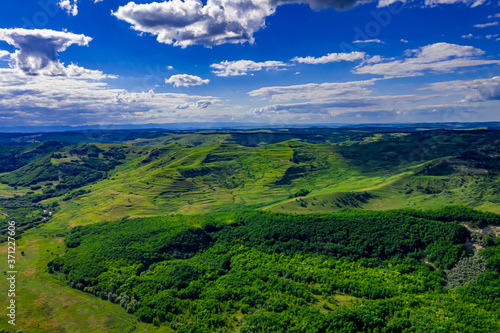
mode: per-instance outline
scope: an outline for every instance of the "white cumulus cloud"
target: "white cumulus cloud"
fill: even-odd
[[[167,79],[165,79],[165,83],[173,84],[176,87],[185,87],[198,86],[204,84],[208,84],[210,80],[208,79],[203,79],[197,76],[190,75],[186,74],[176,74],[178,75],[174,75]]]
[[[217,103],[219,101],[216,99],[201,99],[203,100],[198,100],[195,104],[196,107],[199,108],[204,109],[208,107]]]
[[[474,27],[479,28],[483,28],[495,26],[498,26],[499,23],[497,22],[489,22],[491,23],[478,24],[474,25]]]
[[[253,97],[264,97],[269,98],[273,102],[285,102],[295,100],[329,100],[337,98],[350,98],[355,99],[364,96],[368,96],[371,92],[365,87],[372,85],[377,80],[373,79],[371,80],[344,82],[325,83],[319,84],[313,83],[300,85],[265,87],[251,91],[248,94]]]
[[[79,0],[59,0],[58,3],[59,7],[64,10],[67,14],[74,16],[76,16],[78,13],[78,8],[77,1]]]
[[[213,68],[212,72],[218,76],[224,76],[222,77],[233,76],[239,76],[246,75],[250,72],[260,71],[264,69],[269,70],[279,70],[293,65],[278,61],[274,61],[256,62],[249,60],[239,60],[237,61],[223,61],[219,63],[213,64],[209,67]]]
[[[207,46],[219,45],[226,43],[241,43],[248,42],[253,43],[253,33],[265,26],[265,18],[274,13],[275,7],[265,0],[209,0],[204,4],[198,0],[173,0],[162,2],[155,2],[144,4],[138,4],[131,2],[112,13],[119,19],[130,23],[135,30],[152,34],[157,37],[158,42],[184,47],[195,44],[201,44]]]
[[[27,75],[19,69],[9,68],[2,68],[0,72],[0,119],[2,114],[7,116],[0,121],[4,124],[46,125],[63,124],[78,124],[156,122],[176,122],[181,115],[186,120],[197,120],[198,113],[187,110],[179,115],[177,106],[185,104],[192,105],[192,109],[208,107],[215,104],[220,100],[211,96],[194,95],[171,93],[156,93],[151,90],[140,92],[129,91],[110,87],[106,82],[78,77],[46,76],[42,75]]]
[[[267,17],[274,14],[278,6],[289,4],[307,4],[314,9],[333,8],[337,10],[347,10],[361,4],[372,2],[372,0],[205,0],[171,0],[162,2],[140,3],[130,2],[111,13],[116,17],[131,24],[132,28],[142,33],[148,33],[156,36],[158,42],[182,47],[197,44],[209,47],[229,43],[254,43],[254,33],[265,27]],[[465,3],[473,7],[481,4],[486,0],[426,0],[421,6],[434,6],[438,4]],[[382,7],[390,5],[397,1],[391,0],[379,0],[378,4]],[[383,43],[377,39],[359,42]]]
[[[486,60],[479,57],[486,52],[471,46],[465,46],[447,43],[435,43],[420,48],[416,50],[406,50],[406,58],[399,60],[384,61],[374,64],[363,64],[355,68],[353,72],[357,74],[367,74],[382,75],[388,77],[398,77],[423,75],[424,71],[441,72],[450,72],[459,68],[487,65],[500,64],[500,60]]]
[[[463,96],[462,102],[480,102],[494,100],[500,100],[500,76],[485,79],[463,80],[458,80],[433,83],[428,85],[425,89],[429,89],[452,96],[461,95]]]
[[[379,43],[384,44],[384,42],[379,39],[369,39],[365,40],[356,40],[352,42],[354,43]]]
[[[57,5],[69,15],[74,16],[78,15],[78,0],[58,0]],[[98,3],[104,1],[102,0],[94,0],[94,3]]]
[[[296,57],[291,60],[301,63],[310,64],[324,64],[333,62],[348,61],[352,61],[361,60],[365,59],[366,53],[362,52],[355,51],[350,53],[330,53],[324,56],[316,58],[311,56],[303,57]]]
[[[201,99],[195,102],[186,103],[180,104],[175,106],[175,108],[180,110],[193,109],[205,109],[211,106],[218,104],[220,100],[216,98],[208,98],[204,99]]]
[[[92,38],[81,34],[76,34],[68,32],[43,29],[25,29],[16,28],[12,29],[0,29],[0,39],[17,48],[16,52],[11,54],[12,66],[21,70],[25,73],[30,75],[67,76],[84,76],[88,78],[100,79],[108,76],[104,76],[102,72],[86,69],[73,64],[66,67],[61,63],[57,57],[59,52],[64,52],[70,45],[88,46]]]
[[[0,59],[9,57],[11,55],[10,52],[4,50],[0,50]]]

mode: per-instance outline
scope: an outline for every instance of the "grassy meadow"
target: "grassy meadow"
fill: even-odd
[[[488,212],[500,213],[500,154],[500,132],[492,130],[375,133],[358,131],[351,132],[297,133],[278,131],[175,134],[163,133],[139,136],[106,137],[107,143],[92,143],[91,138],[59,137],[65,143],[36,143],[32,145],[0,147],[0,159],[6,163],[15,156],[16,164],[0,169],[0,221],[4,223],[12,218],[25,222],[17,242],[18,298],[17,328],[29,332],[174,332],[170,326],[144,323],[118,305],[69,287],[61,277],[48,272],[47,264],[66,251],[64,239],[72,228],[110,221],[177,214],[198,215],[254,210],[267,212],[304,214],[329,213],[348,209],[377,211],[406,208],[426,210],[452,205],[462,205]],[[351,295],[339,294],[330,299],[316,294],[314,306],[323,312],[337,304],[349,305],[358,298]],[[6,290],[2,283],[0,306],[6,308]],[[4,321],[0,321],[0,330],[14,330]],[[0,271],[7,271],[6,260],[1,260]],[[237,320],[244,315],[238,311],[233,317]],[[49,217],[43,211],[54,212]]]

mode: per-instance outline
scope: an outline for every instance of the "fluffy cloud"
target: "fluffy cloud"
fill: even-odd
[[[150,33],[157,37],[158,42],[184,47],[195,44],[201,44],[207,46],[219,45],[226,43],[241,43],[248,42],[253,43],[253,33],[265,25],[265,18],[275,12],[275,8],[266,0],[208,0],[205,5],[199,0],[172,0],[159,3],[138,4],[131,2],[124,6],[119,7],[117,11],[113,12],[114,16],[131,24],[135,30]]]
[[[262,115],[280,113],[303,114],[322,114],[337,115],[351,113],[360,113],[373,114],[384,110],[391,107],[394,110],[402,108],[406,105],[414,103],[418,103],[430,98],[430,96],[401,95],[395,96],[365,96],[357,98],[339,98],[331,100],[317,101],[310,101],[298,103],[274,104],[261,107],[253,108],[251,112],[258,115]]]
[[[416,50],[407,50],[405,59],[381,62],[371,65],[367,64],[363,64],[354,69],[354,73],[359,74],[367,74],[382,75],[388,77],[399,77],[423,75],[424,71],[443,72],[450,72],[456,69],[461,68],[476,66],[496,64],[500,64],[499,60],[485,60],[478,57],[485,53],[484,51],[470,46],[464,46],[446,43],[438,43],[428,45]]]
[[[225,61],[209,66],[215,70],[211,71],[218,76],[238,76],[247,75],[251,72],[266,70],[283,70],[290,66],[294,66],[294,64],[281,62],[282,61],[274,61],[256,62],[249,60],[241,60],[237,61]],[[366,54],[363,52],[359,52],[355,51],[350,53],[330,53],[324,56],[316,58],[311,56],[303,57],[295,57],[290,61],[306,64],[325,64],[333,62],[347,61],[366,60]]]
[[[469,34],[465,35],[460,36],[465,39],[484,39],[482,38],[489,39],[494,39],[499,40],[498,38],[500,35],[498,34],[491,34],[483,36],[475,36],[472,34]]]
[[[0,61],[2,58],[6,58],[10,56],[10,52],[4,50],[0,50]]]
[[[385,110],[389,107],[398,108],[404,105],[422,101],[432,97],[432,95],[426,96],[405,95],[391,96],[372,96],[372,91],[367,88],[375,84],[377,79],[360,81],[340,82],[286,86],[265,87],[249,92],[249,96],[267,98],[272,104],[266,106],[253,108],[251,112],[256,115],[263,116],[273,114],[309,114],[328,115],[332,116],[349,113],[358,112],[368,112],[368,114]]]
[[[176,109],[184,110],[187,109],[194,109],[192,108],[201,109],[205,109],[211,106],[219,104],[220,100],[216,98],[213,98],[209,99],[202,99],[192,103],[185,103],[175,106]]]
[[[59,52],[63,52],[71,45],[87,46],[93,38],[83,35],[79,35],[67,32],[63,32],[43,29],[43,30],[36,29],[32,30],[15,28],[17,29],[0,29],[0,39],[18,48],[18,50],[10,56],[13,63],[13,67],[17,68],[30,75],[35,75],[39,74],[51,76],[82,76],[86,78],[100,79],[108,76],[103,75],[102,72],[85,69],[73,64],[66,67],[57,58]]]
[[[249,92],[248,94],[253,97],[269,97],[271,102],[285,102],[295,100],[331,100],[337,98],[356,98],[369,96],[370,91],[364,87],[374,84],[375,80],[372,80],[345,82],[326,83],[318,84],[313,83],[301,85],[267,87],[265,87]]]
[[[211,106],[219,104],[220,100],[216,98],[211,98],[209,99],[201,99],[195,102],[187,103],[180,104],[175,106],[176,109],[183,110],[196,108],[197,109],[205,109]]]
[[[265,18],[275,13],[277,7],[284,4],[303,3],[308,4],[315,9],[320,9],[330,7],[339,10],[347,10],[361,3],[371,2],[371,0],[238,0],[207,0],[205,5],[201,0],[170,0],[170,1],[139,4],[132,2],[120,7],[112,14],[119,19],[130,23],[135,30],[152,34],[156,36],[158,42],[183,47],[195,44],[201,44],[209,47],[227,43],[254,43],[253,34],[265,26]]]
[[[485,52],[479,49],[475,48],[471,46],[465,46],[459,45],[442,42],[428,45],[416,50],[407,50],[406,53],[409,54],[415,54],[418,62],[438,61],[447,59],[451,57],[457,57],[459,58],[476,56],[483,55]]]
[[[295,116],[318,115],[314,117],[330,117],[346,119],[356,117],[389,121],[431,121],[470,121],[470,117],[480,121],[482,115],[491,119],[495,112],[496,108],[487,103],[482,103],[486,108],[481,108],[477,102],[500,100],[500,76],[489,79],[470,80],[441,82],[430,84],[418,90],[432,90],[432,94],[385,95],[373,96],[373,92],[369,88],[380,80],[370,80],[335,83],[312,84],[288,86],[265,87],[249,92],[250,96],[268,99],[270,103],[264,106],[251,108],[251,113],[256,116],[263,117],[283,117],[293,120]],[[434,100],[441,101],[454,96],[460,96],[459,100],[448,104],[422,105],[425,101]]]
[[[369,107],[374,105],[374,103],[370,101],[366,100],[341,100],[343,101],[320,102],[293,103],[283,104],[276,104],[270,105],[263,107],[258,108],[254,108],[250,111],[256,114],[277,113],[281,112],[296,113],[325,114],[332,112],[332,109],[346,108],[350,108]]]
[[[202,109],[204,109],[210,106],[218,103],[219,101],[216,99],[201,99],[203,100],[198,100],[195,104],[196,107]]]
[[[473,8],[483,4],[487,1],[485,0],[425,0],[425,5],[433,7],[432,6],[448,4],[453,4],[462,3],[467,5]]]
[[[278,70],[283,69],[292,65],[278,61],[274,61],[256,62],[249,60],[240,60],[238,61],[224,61],[220,63],[216,64],[212,64],[210,67],[214,69],[212,72],[218,76],[224,76],[222,77],[233,76],[239,76],[246,75],[250,72],[259,71],[264,69],[269,70]]]
[[[499,23],[497,22],[490,22],[492,23],[478,24],[474,25],[474,27],[479,28],[484,28],[494,26],[498,26]]]
[[[59,7],[65,11],[69,15],[75,16],[78,14],[78,10],[77,1],[79,0],[59,0],[58,3]]]
[[[377,6],[380,7],[386,7],[391,5],[397,2],[404,3],[402,4],[406,3],[406,0],[379,0]]]
[[[165,122],[176,121],[180,115],[176,106],[186,104],[201,108],[216,104],[218,99],[211,96],[205,96],[169,93],[139,92],[131,92],[126,90],[112,88],[105,82],[94,80],[89,80],[79,77],[62,77],[58,76],[28,75],[17,69],[0,69],[0,113],[4,112],[9,116],[1,120],[3,124],[25,124],[29,125],[58,124],[85,124],[108,123]],[[182,116],[197,118],[198,113],[191,113],[187,110]]]
[[[208,84],[210,80],[208,79],[203,79],[197,76],[190,75],[186,74],[178,74],[172,76],[168,79],[165,79],[165,82],[168,83],[172,84],[176,87],[185,87],[198,86],[204,84]]]
[[[428,85],[425,89],[430,89],[451,96],[455,96],[459,95],[464,98],[460,102],[480,102],[494,100],[500,100],[500,76],[485,79],[465,80],[458,80],[433,83]]]
[[[291,60],[301,63],[310,64],[324,64],[333,62],[348,61],[364,60],[366,55],[364,52],[355,51],[350,53],[330,53],[324,56],[317,58],[309,56],[307,57],[296,57]]]
[[[310,84],[286,86],[264,87],[247,93],[253,97],[261,97],[267,99],[272,103],[263,107],[252,108],[251,112],[256,115],[263,116],[271,114],[287,113],[290,114],[320,114],[329,115],[347,110],[363,110],[376,107],[379,104],[378,97],[370,97],[371,91],[365,88],[374,84],[376,80],[372,80],[345,82],[339,82],[316,84],[312,83]]]
[[[71,33],[48,30],[0,29],[0,38],[19,49],[10,55],[12,68],[0,68],[0,112],[7,116],[0,117],[3,124],[61,124],[124,123],[142,122],[148,120],[158,122],[185,120],[189,118],[189,110],[179,115],[176,106],[188,103],[195,109],[203,109],[215,104],[220,100],[210,96],[200,96],[183,94],[155,93],[151,90],[147,92],[132,92],[125,90],[111,88],[103,79],[116,77],[98,71],[83,68],[74,64],[66,66],[58,61],[57,55],[72,45],[87,46],[92,38]],[[170,79],[175,85],[192,85],[209,82],[196,77],[179,75]]]
[[[229,43],[254,43],[254,33],[265,26],[265,21],[267,17],[275,13],[278,6],[289,4],[307,4],[314,9],[333,8],[337,10],[347,10],[364,3],[372,2],[372,0],[208,0],[204,3],[200,0],[172,0],[163,2],[141,3],[130,2],[111,13],[116,17],[131,24],[134,30],[155,35],[159,43],[172,44],[176,46],[186,47],[190,45],[199,44],[209,47]],[[486,0],[426,0],[423,6],[433,6],[438,4],[455,3],[465,3],[474,7],[484,2]],[[395,0],[379,0],[379,6],[387,6],[393,4]],[[374,40],[359,42],[382,42],[375,38]]]
[[[379,43],[384,44],[384,42],[379,39],[369,39],[365,40],[356,40],[352,42],[354,43]]]
[[[60,8],[66,12],[69,15],[75,16],[78,15],[78,0],[59,0],[57,4],[58,4]],[[104,0],[94,0],[94,3],[102,2]]]

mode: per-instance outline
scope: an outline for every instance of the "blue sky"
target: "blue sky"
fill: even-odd
[[[498,1],[477,0],[375,1],[333,0],[183,0],[162,1],[19,0],[5,3],[0,18],[0,122],[1,126],[124,124],[189,122],[225,122],[274,124],[357,123],[479,121],[500,121],[500,9]]]

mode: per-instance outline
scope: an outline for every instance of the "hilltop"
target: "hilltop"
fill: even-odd
[[[348,208],[368,209],[423,208],[436,208],[445,205],[462,204],[488,211],[500,212],[497,207],[500,185],[498,176],[500,131],[492,130],[392,132],[349,131],[342,132],[324,131],[278,131],[171,134],[160,132],[143,133],[141,138],[122,137],[118,143],[69,143],[61,141],[50,141],[28,145],[0,147],[1,170],[0,179],[0,196],[4,202],[22,201],[40,205],[60,206],[54,222],[77,225],[129,217],[148,216],[174,213],[191,214],[203,214],[247,208],[284,212],[308,213],[333,211]]]
[[[16,219],[21,278],[19,308],[21,325],[31,332],[62,331],[83,332],[90,318],[94,332],[134,332],[211,331],[216,328],[250,332],[252,326],[272,331],[284,323],[304,333],[310,325],[348,331],[424,325],[420,317],[438,306],[447,310],[428,324],[435,328],[451,315],[449,330],[499,324],[495,307],[479,298],[488,284],[497,282],[497,233],[500,208],[500,131],[493,129],[403,129],[380,128],[193,131],[188,133],[161,131],[27,134],[1,135],[4,145],[0,147],[0,217],[3,242],[8,220]],[[474,311],[477,320],[463,322],[457,314],[473,304],[482,304]],[[417,299],[408,320],[397,319],[407,310],[405,302]],[[256,288],[274,288],[276,283],[284,288],[277,294],[255,292]],[[318,223],[331,231],[332,240],[315,228]],[[332,269],[346,275],[333,281],[327,273]],[[300,323],[286,319],[293,311],[300,312]],[[266,268],[255,275],[247,274],[256,264]],[[161,300],[152,297],[150,288],[162,290]],[[356,327],[343,326],[347,317]],[[236,287],[241,279],[246,279],[242,290]],[[372,320],[361,315],[367,311],[373,314]],[[375,284],[362,279],[370,275]],[[459,306],[449,300],[454,298],[460,300]],[[210,315],[199,311],[210,307]],[[233,291],[229,297],[221,290]],[[168,302],[169,310],[160,310]],[[473,292],[473,302],[466,296]]]

